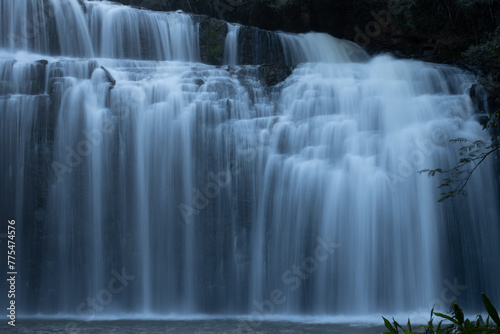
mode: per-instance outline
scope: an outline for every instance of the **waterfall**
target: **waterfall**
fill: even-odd
[[[198,18],[181,12],[159,13],[98,1],[55,0],[29,2],[5,0],[0,7],[0,124],[1,220],[17,219],[19,290],[16,299],[24,316],[76,316],[84,319],[206,314],[240,315],[255,312],[295,316],[367,315],[382,312],[429,310],[450,282],[468,287],[454,295],[466,306],[476,307],[480,291],[486,292],[494,302],[499,303],[500,227],[495,172],[490,162],[478,167],[468,186],[469,196],[438,203],[440,178],[417,174],[424,168],[452,168],[460,159],[453,137],[489,141],[477,119],[468,91],[475,80],[474,76],[455,67],[398,59],[385,55],[370,58],[354,44],[317,33],[297,35],[270,32],[229,24],[223,50],[224,66],[214,66],[201,63]],[[264,83],[260,64],[269,62],[296,65],[289,77],[271,88]],[[102,308],[92,309],[86,298],[97,298]],[[121,276],[123,290],[113,286]]]
[[[227,23],[228,31],[225,43],[224,52],[224,63],[230,65],[238,65],[238,37],[240,29],[240,26]]]
[[[321,33],[312,33],[296,35],[283,33],[279,35],[285,52],[286,64],[297,64],[307,62],[329,62],[333,63],[355,61],[367,61],[368,57],[365,52],[360,49],[357,45],[351,42],[343,40],[339,40],[327,34]]]
[[[174,60],[197,61],[199,56],[196,27],[190,16],[180,13],[159,13],[138,10],[108,2],[99,2],[85,1],[85,13],[77,0],[62,1],[58,0],[28,1],[9,1],[4,2],[0,8],[0,14],[2,18],[0,46],[13,50],[28,50],[40,53],[79,57],[99,57],[162,60]]]

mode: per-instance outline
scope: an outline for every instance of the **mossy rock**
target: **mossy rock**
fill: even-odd
[[[261,81],[267,86],[274,86],[286,80],[292,73],[292,67],[276,64],[266,64],[259,66],[259,76]]]
[[[204,18],[200,23],[199,33],[200,35],[200,50],[201,62],[212,65],[222,65],[224,60],[224,50],[225,42],[228,31],[227,22],[209,18]]]

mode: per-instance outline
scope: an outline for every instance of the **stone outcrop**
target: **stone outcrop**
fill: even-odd
[[[197,17],[197,21],[199,21],[199,31],[200,53],[201,61],[207,64],[214,65],[222,65],[224,58],[224,49],[225,41],[228,31],[227,23],[216,19],[205,17]]]
[[[286,80],[292,73],[292,68],[288,66],[283,65],[271,64],[265,64],[260,66],[258,71],[261,82],[268,86],[274,86]]]

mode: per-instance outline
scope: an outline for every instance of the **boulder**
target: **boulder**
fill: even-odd
[[[212,65],[222,65],[224,60],[224,51],[225,41],[228,31],[227,23],[219,20],[206,17],[202,17],[199,28],[200,53],[201,61],[204,63]]]
[[[258,67],[260,68],[258,70],[260,81],[267,86],[274,86],[286,80],[292,73],[292,68],[288,66],[277,64],[265,64]]]
[[[110,90],[113,89],[116,84],[116,81],[109,71],[103,66],[99,67],[105,72],[105,75],[107,80],[111,85]]]

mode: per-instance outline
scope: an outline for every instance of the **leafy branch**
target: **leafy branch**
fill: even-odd
[[[426,173],[430,176],[434,176],[437,174],[447,175],[437,189],[451,189],[446,192],[442,192],[438,202],[442,202],[448,198],[460,195],[467,196],[466,187],[477,168],[490,156],[494,155],[500,148],[500,144],[497,133],[491,137],[491,142],[487,143],[481,140],[472,141],[468,139],[462,138],[453,139],[449,142],[464,144],[459,150],[461,158],[457,165],[451,169],[445,170],[440,168],[434,169],[425,169],[418,172],[421,174]],[[500,126],[500,111],[495,112],[497,113],[492,114],[484,126],[483,130],[488,128],[492,130],[496,133]]]

